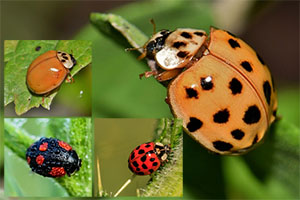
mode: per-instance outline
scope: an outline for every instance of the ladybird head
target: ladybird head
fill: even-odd
[[[58,51],[57,54],[57,56],[60,61],[64,66],[65,68],[70,69],[75,65],[76,65],[76,61],[73,56],[74,55],[63,52],[59,51]]]
[[[171,150],[171,149],[170,145],[164,145],[161,143],[158,142],[156,143],[155,144],[154,150],[156,154],[161,161],[166,161],[169,154],[170,154]]]
[[[67,172],[68,176],[70,176],[77,172],[80,169],[82,160],[80,159],[79,158],[76,152],[77,151],[71,150],[70,152],[70,156],[68,158],[68,162],[69,164],[65,166],[65,168]]]
[[[164,47],[165,41],[168,36],[171,32],[172,31],[166,30],[162,30],[153,35],[151,39],[145,44],[144,48],[145,56],[150,59],[153,59],[156,53],[162,49]]]

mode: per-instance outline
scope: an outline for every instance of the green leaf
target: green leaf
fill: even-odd
[[[4,104],[5,106],[14,101],[15,105],[15,111],[17,115],[20,115],[35,107],[39,107],[41,105],[50,111],[50,106],[53,99],[56,95],[57,91],[46,97],[34,95],[28,90],[26,83],[26,77],[27,69],[33,60],[40,55],[50,50],[60,50],[68,53],[72,53],[74,57],[77,61],[77,65],[71,70],[71,76],[73,76],[86,66],[91,63],[91,42],[87,41],[78,41],[72,40],[68,41],[60,40],[32,40],[10,41],[5,41],[5,53],[4,84]],[[35,50],[37,46],[41,47],[39,51]]]
[[[12,169],[5,171],[5,176],[8,180],[7,183],[13,184],[10,188],[10,193],[6,193],[7,195],[20,194],[27,196],[40,196],[41,194],[39,188],[25,189],[26,185],[21,180],[26,180],[28,186],[28,180],[34,184],[38,181],[45,181],[49,184],[59,184],[61,188],[67,192],[69,196],[87,197],[92,195],[92,140],[91,119],[87,118],[75,118],[69,119],[65,118],[37,119],[31,118],[33,119],[5,119],[5,145],[14,156],[17,159],[21,159],[24,161],[10,161],[13,162],[23,162],[23,165],[17,165]],[[27,148],[41,136],[50,137],[55,137],[68,143],[75,149],[82,161],[82,165],[79,171],[70,177],[66,176],[59,178],[46,178],[29,171],[31,171],[27,164],[25,156]],[[23,170],[24,166],[26,166],[26,172],[22,177],[14,176],[15,171]],[[27,132],[36,131],[37,132],[35,137]],[[49,196],[56,196],[56,192],[55,189]],[[12,165],[9,160],[5,160],[7,165]],[[44,185],[40,185],[42,191]],[[22,170],[18,168],[22,166]]]
[[[169,158],[169,162],[159,169],[155,173],[152,177],[152,179],[145,188],[141,189],[140,196],[147,197],[183,197],[183,137],[182,120],[176,119],[170,119],[164,118],[160,120],[160,122],[156,134],[158,139],[154,140],[157,142],[161,142],[164,144],[171,144],[172,152]]]

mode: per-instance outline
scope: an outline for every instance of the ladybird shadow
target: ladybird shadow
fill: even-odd
[[[184,134],[184,157],[183,176],[184,196],[188,193],[188,198],[219,199],[226,199],[225,192],[225,185],[223,172],[222,167],[222,156],[209,152],[203,147],[186,134]]]
[[[277,123],[275,123],[271,125],[271,126],[262,142],[253,150],[250,152],[242,156],[250,169],[253,173],[261,182],[265,182],[269,176],[274,162],[274,153],[276,153],[275,144],[276,137],[274,133],[275,133]]]

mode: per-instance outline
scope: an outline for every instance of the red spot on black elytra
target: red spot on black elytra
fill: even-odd
[[[48,143],[43,143],[39,146],[39,150],[42,151],[46,151],[48,147]]]

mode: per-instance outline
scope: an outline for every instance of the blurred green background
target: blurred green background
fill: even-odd
[[[184,137],[184,181],[185,185],[184,196],[190,198],[203,198],[246,199],[299,198],[299,71],[299,1],[235,1],[229,0],[223,1],[167,0],[143,1],[84,1],[52,2],[48,1],[38,2],[17,2],[11,1],[1,2],[1,40],[3,45],[3,39],[88,39],[93,41],[93,69],[92,73],[93,83],[93,117],[134,117],[155,118],[171,116],[168,106],[164,101],[166,94],[166,89],[152,78],[139,80],[138,75],[148,69],[143,62],[136,60],[138,53],[132,52],[125,52],[124,48],[100,33],[88,21],[90,12],[110,12],[121,15],[150,36],[152,32],[152,25],[148,22],[152,17],[155,21],[158,29],[173,29],[179,27],[200,28],[207,31],[210,25],[228,30],[241,38],[257,50],[272,71],[278,91],[279,107],[278,113],[282,118],[278,134],[270,134],[265,143],[255,150],[247,155],[239,157],[220,157],[209,153],[188,137]]]

